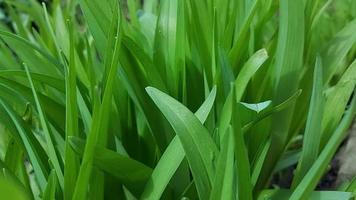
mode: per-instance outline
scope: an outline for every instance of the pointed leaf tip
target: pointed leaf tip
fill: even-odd
[[[268,59],[269,56],[267,51],[264,47],[262,50],[261,48],[258,52],[257,50],[257,53],[264,57],[267,57]]]

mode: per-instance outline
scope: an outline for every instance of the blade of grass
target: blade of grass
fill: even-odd
[[[140,199],[153,200],[160,199],[162,194],[167,186],[170,180],[178,168],[185,157],[185,153],[181,143],[178,136],[175,136],[170,143],[161,157],[159,161],[154,169],[152,174],[145,187]],[[201,123],[204,123],[208,116],[213,106],[216,95],[216,87],[214,87],[207,98],[201,106],[196,112],[195,115]],[[164,176],[162,175],[164,172]]]
[[[347,192],[333,191],[315,191],[311,193],[310,197],[306,198],[306,200],[315,200],[319,199],[326,200],[348,200],[352,197],[351,193]],[[272,200],[287,199],[291,196],[292,192],[291,190],[266,190],[262,192],[263,193],[259,196],[258,200]]]
[[[327,142],[331,135],[333,131],[337,126],[343,115],[346,106],[347,106],[349,99],[352,94],[356,84],[356,80],[353,75],[356,74],[356,58],[345,72],[339,81],[334,87],[330,88],[331,90],[327,96],[325,104],[325,110],[323,115],[322,128],[322,133],[321,148],[323,148]],[[332,109],[334,112],[327,112]]]
[[[184,150],[192,171],[200,198],[205,199],[209,198],[209,194],[211,189],[211,185],[213,181],[215,160],[218,152],[217,148],[206,128],[202,125],[198,118],[184,106],[171,97],[156,89],[151,87],[147,87],[146,90],[157,106],[162,112],[170,123],[181,141]]]
[[[97,0],[80,0],[79,3],[82,10],[90,31],[93,36],[95,42],[95,46],[98,48],[100,56],[104,56],[105,51],[107,47],[106,46],[108,38],[107,37],[108,32],[109,34],[110,23],[113,14],[112,13],[110,9],[109,1],[102,2]]]
[[[237,104],[240,100],[236,98],[238,97],[235,92],[235,86],[232,86],[232,93],[234,97],[232,104],[232,115],[231,119],[233,135],[234,144],[235,148],[234,149],[236,161],[235,159],[236,184],[237,192],[238,199],[252,200],[252,186],[250,170],[250,164],[248,155],[247,148],[242,130],[241,123],[241,114],[240,116],[241,111],[238,109]]]
[[[277,164],[275,169],[274,172],[278,172],[289,167],[294,165],[297,164],[300,159],[301,155],[301,150],[293,150],[285,152],[281,159]]]
[[[107,118],[111,107],[112,93],[114,81],[117,74],[118,66],[118,62],[121,45],[122,36],[121,23],[121,17],[115,17],[118,19],[117,26],[117,31],[115,39],[115,46],[112,60],[104,92],[103,99],[98,112],[96,114],[97,116],[94,115],[92,123],[91,130],[86,143],[82,161],[80,168],[76,185],[73,196],[73,198],[79,200],[86,199],[88,182],[89,182],[92,170],[92,166],[94,154],[94,147],[99,139],[104,143],[106,137],[107,131],[106,133],[108,120]],[[99,135],[102,130],[104,130],[104,134],[99,137]],[[119,15],[119,13],[116,14]]]
[[[31,72],[31,77],[32,75],[33,80],[43,83],[56,89],[60,91],[61,92],[65,92],[65,85],[63,84],[63,80],[61,79],[46,75],[47,74],[35,73]],[[19,70],[1,70],[0,72],[0,76],[1,76],[5,78],[10,76],[13,77],[27,77],[26,72]]]
[[[324,68],[323,72],[324,78],[323,76],[324,84],[328,84],[332,77],[338,71],[336,71],[344,58],[348,55],[347,54],[354,45],[356,42],[356,34],[354,34],[354,33],[356,29],[356,19],[347,24],[340,32],[336,34],[334,38],[328,43],[327,47],[323,49],[321,53],[322,59],[323,57]]]
[[[51,55],[44,51],[40,48],[21,37],[6,31],[0,30],[0,34],[2,37],[6,37],[12,40],[14,40],[34,50],[40,54],[45,58],[51,63],[55,65],[60,72],[63,72],[63,65]]]
[[[253,17],[254,17],[257,9],[261,1],[259,0],[253,0],[252,2],[250,1],[246,1],[248,5],[246,5],[246,8],[248,8],[246,15],[243,19],[243,22],[239,31],[237,35],[237,38],[232,47],[229,53],[229,58],[232,66],[235,71],[237,67],[242,56],[244,46],[245,47],[247,47],[247,43],[245,43],[246,39],[247,39]]]
[[[262,150],[261,148],[259,155],[256,158],[252,164],[253,168],[252,169],[251,179],[251,183],[253,187],[255,186],[262,169],[263,164],[265,161],[268,150],[270,148],[271,142],[270,140],[267,140],[263,146]]]
[[[24,101],[22,105],[26,105],[27,102],[32,102],[30,103],[35,104],[35,100],[30,87],[24,85],[12,80],[3,78],[0,77],[0,88],[1,86],[0,94],[4,95],[3,98],[9,102],[14,102],[15,99]],[[52,123],[57,125],[60,129],[64,130],[64,126],[61,122],[65,121],[65,113],[62,111],[65,110],[63,106],[53,99],[48,97],[41,93],[37,93],[38,96],[42,104],[44,110],[46,114]]]
[[[219,199],[230,200],[234,199],[234,194],[236,193],[233,188],[234,182],[234,148],[235,150],[234,144],[234,140],[232,128],[230,127],[228,130],[228,134],[225,134],[225,138],[223,139],[222,148],[220,151],[219,157],[217,161],[216,171],[211,193],[210,198],[212,200]]]
[[[99,146],[95,146],[93,151],[95,151],[93,164],[102,170],[106,172],[119,180],[136,196],[140,195],[144,186],[152,172],[152,169],[145,165],[124,155],[118,153],[105,148]],[[72,136],[68,139],[74,151],[80,155],[83,155],[84,150],[85,146],[85,141],[80,139],[77,137]]]
[[[45,200],[51,200],[56,198],[55,193],[56,195],[57,180],[56,176],[56,172],[53,170],[52,170],[48,178],[48,183],[46,187],[46,190],[44,191],[43,198]]]
[[[345,189],[346,192],[352,192],[355,197],[356,193],[356,177],[355,177],[349,182],[351,183],[348,183]]]
[[[264,49],[258,51],[247,61],[243,67],[235,80],[235,97],[237,102],[240,102],[241,99],[249,82],[252,77],[256,72],[268,58],[267,51]],[[221,112],[222,116],[220,116],[219,129],[220,132],[224,134],[225,133],[230,122],[232,111],[232,100],[233,96],[231,92],[230,92],[223,107]]]
[[[60,187],[63,189],[64,187],[64,180],[63,173],[61,168],[59,159],[54,146],[52,137],[47,122],[46,118],[41,105],[35,88],[32,79],[31,75],[28,68],[26,64],[24,62],[24,67],[26,71],[27,75],[31,88],[35,101],[37,110],[38,110],[40,121],[40,123],[44,132],[47,148],[49,158],[51,163],[52,163],[57,175]]]
[[[0,176],[0,191],[2,198],[9,199],[23,200],[27,200],[30,199],[30,195],[23,191],[22,188],[12,181],[4,178],[5,177]]]
[[[300,160],[298,164],[297,169],[293,178],[292,187],[297,185],[303,177],[304,177],[308,170],[318,157],[321,138],[321,125],[324,106],[323,87],[321,58],[317,57],[314,70],[314,77],[312,94],[310,102],[306,127],[304,134],[303,141],[303,148]]]
[[[64,180],[64,192],[65,196],[64,199],[72,199],[73,194],[77,177],[79,166],[79,160],[76,156],[74,151],[70,148],[69,137],[79,135],[78,122],[78,116],[77,97],[76,88],[77,90],[76,77],[75,55],[74,52],[74,37],[73,30],[71,22],[68,21],[67,23],[69,31],[70,54],[69,61],[69,65],[67,66],[66,73],[66,122],[65,157]]]
[[[22,120],[21,119],[10,106],[1,99],[0,98],[0,103],[1,105],[5,110],[8,114],[14,124],[23,144],[29,159],[33,167],[35,174],[36,179],[37,177],[38,184],[41,190],[44,190],[47,183],[47,179],[46,178],[48,174],[46,171],[45,165],[43,161],[42,160],[43,156],[39,153],[45,151],[41,148],[40,147],[38,143],[36,146],[36,141],[34,137],[30,132],[30,129],[26,126],[24,125]]]
[[[245,132],[247,131],[259,122],[264,119],[273,114],[281,111],[287,108],[288,108],[288,106],[292,105],[300,95],[302,91],[300,90],[299,90],[296,92],[287,99],[286,100],[270,109],[266,109],[266,111],[261,113],[262,114],[258,115],[256,119],[247,124],[243,127],[243,132]]]
[[[308,197],[314,189],[325,171],[329,163],[336,151],[338,147],[347,134],[347,130],[352,122],[355,116],[356,112],[356,94],[351,101],[350,106],[342,120],[334,132],[332,136],[322,151],[317,159],[313,164],[307,173],[298,185],[291,196],[289,200],[295,200],[304,199]]]
[[[304,40],[304,16],[303,12],[304,8],[304,4],[300,1],[290,0],[280,0],[280,13],[278,43],[276,57],[275,70],[272,77],[274,90],[274,97],[272,101],[276,104],[278,104],[293,94],[297,90],[299,78],[300,79],[298,71],[302,68]],[[255,187],[255,192],[257,192],[264,188],[271,176],[275,166],[283,152],[286,144],[290,136],[288,131],[291,123],[294,106],[290,106],[289,108],[282,111],[273,116],[271,135],[271,145],[267,154],[267,158],[263,165],[262,171]]]
[[[24,160],[25,156],[24,151],[21,145],[17,143],[15,139],[11,138],[8,145],[6,149],[6,154],[4,160],[6,167],[7,172],[12,172],[16,173],[16,175],[12,177],[11,175],[14,173],[10,173],[11,179],[12,178],[21,185],[26,192],[30,192],[31,193],[30,185],[29,184],[27,172],[25,168]]]

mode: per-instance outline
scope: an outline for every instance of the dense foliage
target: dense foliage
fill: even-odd
[[[356,58],[356,0],[163,0],[128,1],[106,0],[57,0],[41,4],[34,0],[1,0],[0,24],[0,143],[0,199],[96,199],[190,199],[215,200],[290,199],[294,200],[317,199],[350,199],[356,192],[356,179],[346,182],[332,191],[315,191],[338,148],[347,135],[347,131],[356,114]],[[277,176],[286,176],[285,169],[295,170],[289,187],[281,189],[270,180]]]

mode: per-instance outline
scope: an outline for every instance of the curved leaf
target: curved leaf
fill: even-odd
[[[181,141],[184,150],[190,166],[200,198],[205,199],[209,198],[209,192],[211,189],[211,185],[213,181],[214,173],[214,164],[217,157],[218,151],[217,147],[206,128],[202,124],[196,116],[183,105],[168,95],[152,87],[147,87],[146,90],[152,99],[170,123]]]
[[[178,136],[175,136],[166,149],[156,166],[150,178],[147,183],[143,192],[141,196],[141,199],[149,200],[153,200],[160,199],[162,194],[164,191],[170,180],[178,168],[185,157],[185,153],[181,143]],[[200,108],[196,111],[195,116],[199,119],[201,123],[204,123],[208,116],[213,106],[216,95],[216,87],[213,88],[209,95]]]

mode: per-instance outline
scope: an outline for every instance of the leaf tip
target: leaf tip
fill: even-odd
[[[262,56],[268,58],[269,56],[267,50],[264,48],[260,50],[259,51],[258,53]]]
[[[145,89],[148,94],[152,94],[150,93],[154,92],[155,88],[150,86],[146,87]]]

